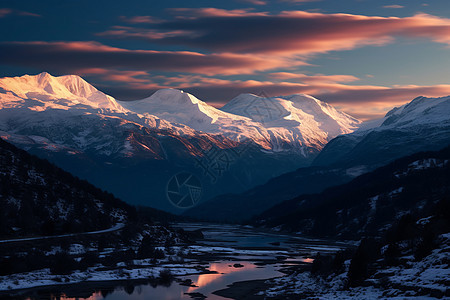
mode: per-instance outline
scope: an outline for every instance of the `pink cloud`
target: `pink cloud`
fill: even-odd
[[[9,15],[28,16],[37,17],[41,17],[41,15],[25,11],[15,10],[7,8],[4,8],[0,9],[0,19]]]
[[[267,5],[267,1],[261,0],[239,0],[239,2],[249,3],[255,5]]]
[[[269,14],[266,12],[252,12],[252,9],[239,9],[229,10],[210,7],[206,8],[172,8],[168,10],[178,16],[176,17],[185,18],[189,18],[210,17],[247,17],[262,16],[266,16]]]
[[[403,105],[418,96],[438,97],[448,95],[450,95],[450,85],[415,86],[417,85],[397,86],[392,87],[364,85],[366,86],[348,85],[335,83],[311,82],[307,84],[286,82],[276,83],[265,81],[257,81],[253,80],[241,81],[229,81],[223,80],[219,81],[201,80],[200,82],[194,83],[184,83],[178,84],[178,87],[192,92],[202,99],[211,99],[220,100],[218,105],[222,104],[241,93],[253,93],[258,94],[263,91],[270,96],[287,95],[298,93],[303,93],[312,95],[326,102],[328,102],[353,115],[359,118],[366,119],[371,119],[384,116],[384,114],[394,106]],[[222,99],[218,99],[217,95],[226,96]]]
[[[7,8],[3,8],[5,9],[0,9],[0,18],[4,17],[10,14],[12,14],[12,10]]]
[[[149,82],[149,74],[144,71],[130,71],[116,70],[97,68],[88,68],[84,69],[81,69],[74,72],[78,75],[83,76],[87,75],[90,76],[95,76],[103,81],[124,82],[128,84],[144,84]]]
[[[172,10],[180,18],[173,20],[167,20],[161,24],[157,24],[152,28],[123,28],[119,31],[106,33],[109,37],[124,38],[138,38],[160,43],[188,46],[205,49],[216,52],[259,53],[288,56],[299,55],[304,56],[332,51],[349,50],[370,45],[378,46],[393,42],[397,36],[412,38],[425,38],[433,41],[450,45],[450,19],[424,14],[418,14],[411,17],[385,17],[343,14],[329,14],[300,11],[284,11],[276,15],[271,15],[266,12],[258,12],[251,10],[228,10],[213,8],[178,8]],[[179,35],[176,31],[183,31]]]
[[[103,36],[116,38],[120,39],[121,38],[132,38],[146,40],[155,40],[168,38],[179,37],[187,35],[192,35],[196,33],[183,30],[163,31],[148,29],[137,28],[126,26],[113,26],[111,29],[100,33],[95,34],[98,36]]]
[[[241,93],[250,93],[259,94],[263,92],[270,96],[288,95],[299,93],[309,94],[329,103],[350,114],[362,119],[371,119],[381,117],[389,110],[396,106],[403,105],[418,96],[438,97],[450,94],[450,85],[441,85],[421,86],[411,85],[390,87],[386,86],[358,85],[349,85],[332,82],[327,78],[323,80],[315,79],[307,84],[303,83],[262,81],[250,80],[231,80],[207,77],[199,75],[188,75],[166,76],[160,75],[156,76],[150,76],[149,83],[138,83],[127,87],[123,86],[121,89],[129,89],[136,93],[135,99],[147,96],[158,89],[170,87],[182,89],[193,94],[203,100],[207,101],[214,100],[210,103],[218,108]],[[119,88],[109,88],[109,92],[114,96],[122,94]],[[349,80],[352,78],[338,78],[346,75],[336,75],[336,81],[343,80]]]
[[[312,2],[318,2],[323,0],[278,0],[281,2],[287,2],[295,4],[298,4]]]
[[[281,57],[231,53],[205,54],[189,51],[164,51],[142,50],[131,50],[108,46],[95,42],[6,42],[0,43],[0,63],[42,68],[46,70],[67,71],[71,72],[82,69],[91,68],[123,69],[139,71],[154,71],[200,73],[206,75],[223,74],[221,75],[246,74],[278,68],[287,68],[304,64],[304,62]]]
[[[404,8],[404,6],[400,5],[386,5],[381,7],[385,8],[389,8],[396,9]]]
[[[267,75],[271,78],[285,80],[293,80],[305,83],[315,83],[320,82],[324,83],[339,82],[352,82],[360,79],[356,77],[351,75],[309,75],[293,73],[285,72],[279,72],[275,73],[271,73]]]
[[[163,22],[163,20],[156,18],[152,16],[135,16],[131,17],[121,16],[120,19],[121,20],[124,22],[132,24],[143,24],[141,23],[153,24]]]

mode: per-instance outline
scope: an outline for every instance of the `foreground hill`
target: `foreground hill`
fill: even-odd
[[[368,299],[397,297],[402,298],[425,296],[432,298],[445,298],[450,296],[449,281],[450,272],[448,265],[450,246],[450,146],[438,152],[423,152],[399,159],[386,166],[358,177],[346,184],[330,188],[319,194],[304,195],[277,205],[254,219],[253,224],[266,227],[296,232],[300,234],[331,238],[340,240],[347,239],[358,240],[356,250],[339,253],[333,256],[316,256],[311,271],[294,273],[284,278],[269,281],[274,287],[264,293],[268,296],[299,297],[347,298]]]
[[[151,280],[155,284],[159,282],[158,276],[171,281],[170,268],[174,267],[174,272],[179,272],[181,265],[173,264],[177,260],[182,260],[183,250],[176,253],[170,248],[189,242],[189,236],[181,230],[175,230],[161,222],[170,217],[166,213],[148,208],[142,208],[138,210],[122,201],[84,181],[77,178],[46,161],[31,155],[0,139],[0,298],[11,299],[29,299],[19,290],[34,287],[92,281],[123,280],[130,279],[129,269],[134,266],[140,270],[133,275],[134,279]],[[187,273],[194,273],[196,269],[182,269]]]
[[[358,239],[364,236],[379,236],[405,215],[411,215],[413,219],[429,218],[428,222],[441,220],[447,212],[443,209],[449,205],[450,185],[450,146],[438,152],[424,152],[396,160],[388,165],[358,177],[346,184],[330,188],[319,194],[304,195],[281,203],[255,218],[256,223],[270,227],[278,227],[309,235],[349,239]],[[443,219],[445,230],[449,229],[449,219]]]
[[[107,229],[119,223],[125,223],[136,220],[137,214],[135,209],[112,195],[97,188],[88,183],[77,178],[46,161],[33,156],[0,139],[0,238],[40,235],[51,235],[94,231]]]

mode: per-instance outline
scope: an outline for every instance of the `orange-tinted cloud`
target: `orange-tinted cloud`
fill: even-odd
[[[305,64],[301,61],[295,61],[280,57],[270,56],[260,56],[245,54],[224,53],[214,54],[205,54],[189,51],[164,51],[142,50],[131,50],[108,46],[95,42],[2,42],[0,46],[0,64],[33,67],[55,72],[73,72],[80,69],[95,68],[120,69],[132,70],[177,72],[198,73],[208,75],[221,74],[225,75],[240,74],[245,74],[277,68],[288,67]]]
[[[312,2],[318,2],[323,0],[278,0],[281,2],[287,2],[295,4],[298,4]]]
[[[351,75],[300,74],[296,67],[306,64],[310,55],[339,50],[348,50],[368,45],[382,45],[394,41],[396,37],[419,38],[450,45],[450,19],[423,14],[402,18],[369,16],[346,14],[329,14],[300,11],[285,11],[275,15],[248,9],[228,10],[213,8],[187,9],[173,9],[174,18],[167,20],[157,20],[149,16],[121,17],[127,26],[115,26],[99,35],[106,37],[147,40],[155,44],[174,45],[176,49],[196,49],[191,51],[132,50],[110,46],[96,42],[0,42],[0,64],[30,67],[40,71],[48,71],[61,74],[74,73],[85,76],[97,86],[120,99],[139,99],[147,96],[157,89],[167,87],[181,88],[203,99],[220,105],[241,93],[259,93],[263,91],[272,96],[299,93],[310,94],[340,107],[348,112],[364,118],[382,115],[390,107],[404,103],[420,95],[431,96],[450,95],[450,85],[410,86],[389,86],[357,85],[358,78]],[[237,80],[226,75],[254,74],[256,80]],[[0,10],[0,16],[11,14],[8,10]]]
[[[85,69],[81,69],[76,71],[76,75],[85,76],[95,76],[103,81],[118,82],[130,84],[145,84],[149,82],[149,74],[144,71],[130,71],[116,70],[97,68],[89,68]]]
[[[183,45],[206,49],[210,51],[221,52],[270,54],[283,55],[307,55],[339,50],[347,50],[369,45],[383,45],[392,41],[398,36],[413,38],[426,38],[439,43],[450,44],[450,19],[438,17],[426,14],[418,14],[411,17],[385,17],[344,14],[333,14],[315,13],[303,11],[285,11],[275,15],[271,15],[265,12],[256,12],[252,10],[228,10],[213,8],[178,8],[171,11],[177,14],[177,18],[149,27],[138,27],[131,29],[125,29],[119,32],[108,32],[108,36],[118,38],[142,38],[146,36],[149,41],[165,44]],[[155,33],[176,32],[182,30],[182,34],[155,37]]]
[[[119,39],[124,38],[130,38],[144,40],[155,40],[187,35],[194,34],[193,32],[182,30],[169,30],[165,31],[148,29],[144,30],[138,28],[127,26],[115,26],[111,27],[111,29],[97,34],[95,35],[99,36],[111,37]]]
[[[147,97],[157,89],[170,87],[182,89],[215,106],[219,107],[238,95],[242,93],[266,94],[270,96],[288,95],[298,93],[310,94],[343,110],[361,119],[369,119],[382,116],[394,106],[402,105],[418,96],[438,97],[450,94],[450,85],[419,86],[411,85],[390,87],[384,86],[362,85],[348,85],[338,83],[343,75],[336,75],[335,82],[328,78],[320,79],[320,75],[308,84],[302,83],[247,80],[230,80],[193,75],[159,76],[150,76],[149,83],[141,83],[125,86],[106,87],[106,91],[120,99],[129,100]],[[128,87],[128,92],[124,92]]]
[[[121,16],[119,19],[124,22],[132,24],[140,24],[144,23],[151,24],[163,22],[163,20],[156,18],[152,16],[135,16],[131,17]]]
[[[386,8],[391,8],[395,9],[404,8],[404,6],[400,5],[386,5],[381,7]]]
[[[37,17],[41,17],[41,15],[25,11],[18,10],[6,8],[0,8],[0,19],[9,15],[28,16]]]
[[[255,5],[267,5],[267,1],[261,0],[237,0],[240,2],[247,3]]]
[[[246,17],[265,16],[269,16],[268,12],[253,12],[253,9],[239,9],[229,10],[209,7],[207,8],[172,8],[168,10],[175,14],[176,14],[178,18],[185,19],[192,19],[204,17]]]
[[[354,82],[360,79],[356,77],[351,75],[308,75],[295,73],[285,72],[278,72],[274,73],[269,73],[268,76],[274,79],[285,80],[298,82],[309,83],[322,83],[343,82]]]
[[[3,8],[5,9],[0,9],[0,18],[4,17],[12,13],[12,10],[11,9]]]

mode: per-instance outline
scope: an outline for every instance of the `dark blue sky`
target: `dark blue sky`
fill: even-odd
[[[1,0],[0,5],[0,76],[14,76],[47,71],[54,75],[78,74],[100,89],[119,99],[129,100],[143,98],[160,88],[169,87],[178,88],[191,92],[201,99],[219,106],[242,92],[259,93],[263,91],[270,95],[301,93],[311,94],[361,118],[369,118],[381,115],[393,106],[404,103],[419,95],[438,96],[450,95],[450,2],[446,0],[400,0],[396,1],[336,0],[313,1],[303,0],[167,1],[94,1],[76,0],[54,1],[16,1]]]

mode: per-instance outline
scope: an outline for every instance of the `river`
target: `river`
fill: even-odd
[[[263,231],[250,227],[234,225],[195,223],[177,223],[172,226],[189,231],[200,229],[204,233],[204,238],[190,248],[197,258],[186,262],[186,267],[201,266],[209,270],[208,274],[196,274],[177,276],[176,280],[169,285],[152,285],[145,283],[120,284],[114,285],[108,284],[105,290],[105,283],[89,283],[89,291],[86,295],[86,288],[81,295],[76,290],[83,290],[82,283],[70,285],[70,294],[62,289],[57,294],[53,292],[46,294],[40,291],[39,298],[54,299],[60,299],[64,300],[75,299],[74,290],[77,299],[102,300],[127,300],[150,299],[164,300],[185,299],[202,299],[203,295],[209,299],[230,299],[212,293],[216,291],[226,289],[233,283],[244,281],[268,279],[285,275],[282,271],[294,265],[305,266],[313,262],[314,255],[318,252],[335,252],[348,246],[347,245],[321,240],[304,238],[300,236]],[[24,299],[35,300],[37,296],[30,296]],[[191,283],[190,287],[186,282]],[[32,288],[29,293],[33,292]]]

